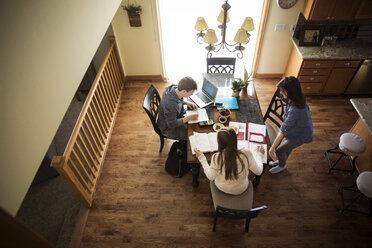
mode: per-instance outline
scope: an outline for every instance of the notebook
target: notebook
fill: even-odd
[[[213,103],[216,97],[218,88],[216,87],[209,81],[205,78],[204,79],[202,87],[202,90],[190,96],[190,99],[197,104],[199,108],[203,108]]]

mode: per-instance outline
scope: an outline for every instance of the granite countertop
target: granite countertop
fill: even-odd
[[[372,48],[371,44],[365,42],[351,41],[337,41],[336,44],[320,47],[322,46],[299,46],[299,39],[291,38],[294,44],[302,59],[314,59],[327,60],[331,59],[340,60],[351,60],[372,59]]]
[[[358,113],[360,117],[366,125],[371,135],[372,135],[372,98],[352,98],[350,100],[352,104]]]

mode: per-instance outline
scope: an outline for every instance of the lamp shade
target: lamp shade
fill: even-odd
[[[222,9],[217,19],[218,22],[223,23],[224,19],[224,10]],[[227,12],[227,17],[226,22],[228,23],[230,21],[228,13]]]
[[[214,29],[208,29],[205,35],[204,40],[205,43],[212,44],[216,43],[218,41],[215,33]]]
[[[195,28],[195,30],[199,31],[203,31],[207,29],[208,29],[208,25],[206,23],[204,18],[203,17],[199,17],[198,16],[197,21],[194,28]]]
[[[234,41],[238,43],[244,43],[248,42],[248,37],[246,31],[242,28],[240,28],[237,32],[235,36]]]
[[[254,30],[254,25],[252,17],[246,17],[244,22],[243,23],[241,27],[242,28],[247,31],[250,31]]]

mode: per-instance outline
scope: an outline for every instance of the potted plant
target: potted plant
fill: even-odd
[[[233,92],[232,96],[234,96],[238,98],[242,89],[245,89],[248,85],[248,83],[252,81],[250,78],[251,77],[246,70],[245,68],[244,71],[244,79],[239,78],[235,79],[232,83],[232,88]]]
[[[239,98],[240,93],[242,89],[246,86],[246,83],[240,78],[235,79],[232,83],[232,89],[233,91],[232,96],[234,96],[238,98]]]
[[[244,88],[243,88],[244,90],[248,88],[247,87],[249,83],[249,82],[253,81],[251,78],[251,74],[248,74],[247,70],[244,68],[244,80],[246,84]]]
[[[128,4],[126,5],[122,5],[123,9],[127,11],[128,16],[130,24],[130,26],[135,27],[139,27],[141,26],[141,22],[140,15],[142,12],[142,7],[139,5],[132,4]]]

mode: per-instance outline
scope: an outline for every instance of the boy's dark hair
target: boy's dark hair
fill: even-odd
[[[197,84],[194,79],[188,76],[181,79],[178,84],[178,90],[183,91],[181,90],[186,90],[188,92],[192,90],[197,90]]]
[[[305,97],[302,92],[301,88],[300,83],[296,77],[290,76],[291,77],[286,77],[279,82],[276,87],[282,89],[287,92],[288,96],[288,100],[292,101],[294,105],[298,108],[302,109],[306,107],[305,103],[306,101]]]

